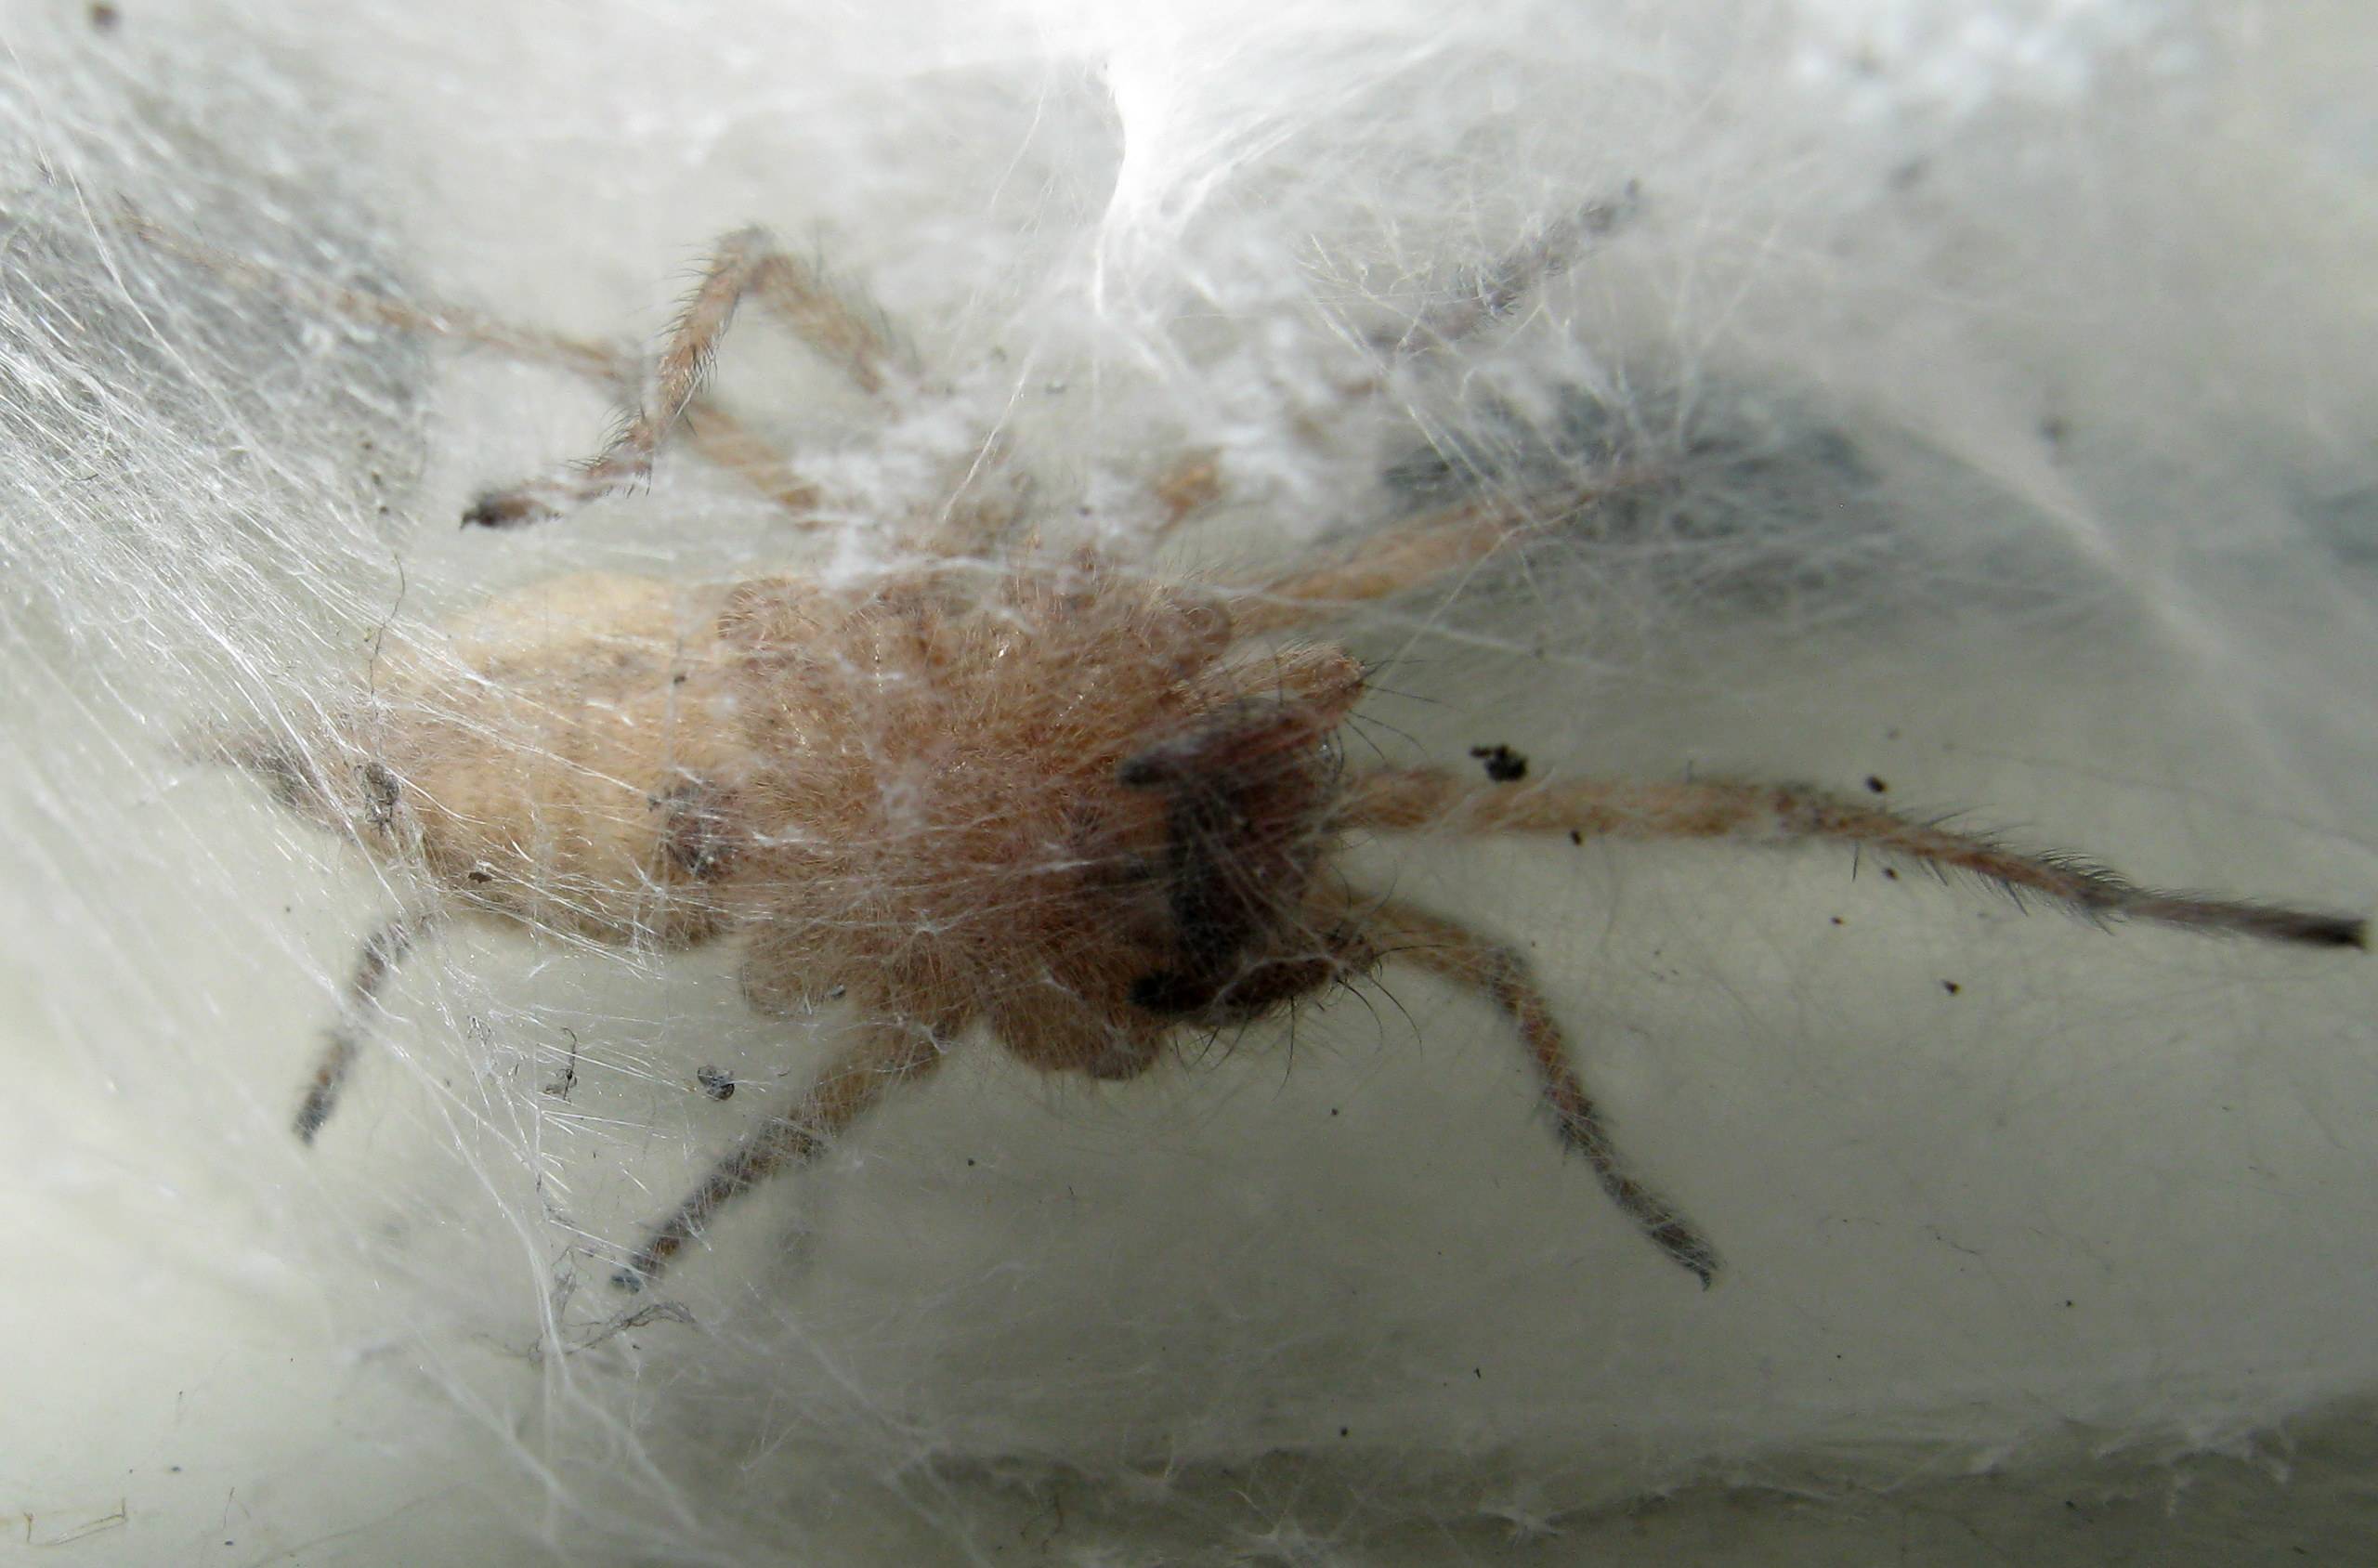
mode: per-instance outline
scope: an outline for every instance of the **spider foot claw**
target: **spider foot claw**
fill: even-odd
[[[1649,1230],[1650,1238],[1674,1261],[1696,1276],[1705,1291],[1713,1287],[1719,1262],[1714,1248],[1707,1240],[1680,1221],[1672,1219]]]

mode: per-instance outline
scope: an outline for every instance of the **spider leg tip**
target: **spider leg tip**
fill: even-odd
[[[545,520],[558,515],[555,509],[527,489],[508,490],[492,490],[480,494],[462,515],[461,528],[507,529]]]
[[[2366,920],[2356,917],[2305,914],[2286,914],[2272,925],[2269,934],[2311,946],[2351,949],[2365,952],[2369,950],[2369,925]]]
[[[1697,1243],[1688,1248],[1670,1251],[1673,1260],[1696,1277],[1705,1292],[1713,1288],[1720,1265],[1715,1252],[1705,1243]]]

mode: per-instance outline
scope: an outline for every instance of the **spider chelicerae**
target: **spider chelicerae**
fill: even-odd
[[[385,654],[350,699],[311,727],[234,738],[223,749],[293,807],[414,877],[425,896],[366,941],[294,1126],[311,1143],[333,1114],[379,992],[408,948],[441,921],[465,917],[660,949],[739,940],[752,1005],[787,1013],[838,997],[850,1013],[837,1049],[792,1109],[766,1119],[642,1240],[615,1278],[631,1288],[653,1280],[737,1196],[818,1151],[976,1032],[1038,1069],[1123,1080],[1150,1070],[1177,1034],[1248,1025],[1392,961],[1475,990],[1500,1011],[1535,1073],[1559,1135],[1653,1245],[1707,1286],[1718,1254],[1698,1227],[1628,1167],[1579,1075],[1557,1013],[1517,955],[1444,915],[1350,882],[1339,852],[1355,835],[1535,835],[1832,843],[1966,874],[2104,921],[2134,920],[2300,945],[2362,947],[2359,919],[2139,887],[2071,855],[2030,852],[1785,783],[1534,780],[1514,764],[1469,772],[1347,764],[1335,741],[1365,696],[1366,670],[1311,628],[1470,567],[1591,498],[1466,497],[1261,581],[1228,587],[1155,580],[1101,550],[1044,548],[1023,490],[1000,483],[996,444],[924,515],[891,521],[891,565],[833,586],[792,574],[700,586],[602,573],[567,577],[498,598],[453,626],[443,647]],[[644,479],[673,436],[805,522],[818,516],[820,490],[706,391],[706,370],[738,305],[766,310],[870,399],[925,397],[876,308],[751,229],[720,242],[616,436],[588,462],[477,499],[465,524],[522,527]],[[1617,202],[1590,206],[1534,238],[1383,352],[1482,333],[1624,212]],[[633,385],[628,356],[454,310],[327,289],[333,308]],[[1193,519],[1224,489],[1216,459],[1196,452],[1161,466],[1148,484],[1152,535]],[[301,286],[137,219],[148,242],[260,288]]]

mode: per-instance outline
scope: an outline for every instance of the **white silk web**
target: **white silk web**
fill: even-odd
[[[2087,923],[1835,851],[1421,837],[1354,845],[1350,869],[1509,943],[1535,965],[1632,1158],[1716,1235],[1729,1269],[1705,1295],[1642,1244],[1554,1140],[1500,1019],[1409,968],[1116,1087],[1039,1078],[979,1041],[930,1085],[740,1206],[659,1293],[623,1299],[605,1282],[622,1248],[817,1065],[840,1020],[746,1008],[731,950],[667,954],[455,926],[382,989],[339,1119],[301,1149],[289,1118],[362,940],[414,893],[203,755],[226,734],[296,735],[489,595],[589,568],[713,582],[790,569],[856,583],[992,449],[1051,546],[1093,542],[1135,572],[1243,585],[1465,501],[1531,511],[1613,472],[1627,490],[1329,629],[1374,670],[1348,765],[1524,760],[1531,776],[1795,779],[2106,858],[2139,879],[2363,912],[2378,901],[2371,647],[2378,531],[2369,23],[2349,7],[2049,3],[1421,4],[590,5],[561,12],[122,1],[11,17],[0,103],[0,1205],[16,1243],[0,1500],[85,1561],[1499,1561],[1514,1535],[1619,1553],[1610,1509],[1698,1483],[1705,1561],[1937,1539],[1979,1518],[2048,1554],[2077,1472],[2107,1522],[2169,1561],[2322,1496],[2317,1447],[2290,1495],[2241,1489],[2202,1456],[2283,1453],[2273,1434],[2366,1392],[2378,1236],[2370,968],[2350,957]],[[717,397],[825,497],[805,521],[681,445],[649,483],[531,530],[458,530],[472,496],[594,450],[616,400],[570,346],[641,353],[714,238],[756,221],[884,308],[915,379],[871,399],[753,312],[725,342]],[[1781,1520],[1709,1502],[1734,1484],[1862,1501]],[[1165,525],[1179,454],[1212,453],[1214,504]],[[1986,1499],[1938,1479],[1979,1470],[2020,1483]]]

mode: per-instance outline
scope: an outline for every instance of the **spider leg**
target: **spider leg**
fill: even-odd
[[[1250,632],[1267,632],[1325,615],[1330,606],[1388,596],[1483,558],[1517,532],[1544,526],[1599,498],[1599,490],[1553,498],[1548,508],[1520,502],[1465,503],[1418,517],[1347,561],[1295,574],[1250,593],[1240,619]],[[1373,334],[1367,342],[1386,361],[1338,390],[1348,400],[1377,396],[1386,390],[1393,366],[1458,344],[1508,318],[1540,283],[1565,271],[1592,248],[1631,220],[1641,206],[1640,190],[1631,181],[1618,196],[1591,201],[1550,220],[1491,265],[1463,271],[1449,296],[1418,311],[1400,332]],[[1158,475],[1152,488],[1163,512],[1150,539],[1161,539],[1220,498],[1217,454],[1202,450],[1184,454]]]
[[[944,1048],[932,1031],[911,1024],[893,1023],[870,1028],[864,1039],[821,1072],[794,1110],[766,1121],[718,1164],[665,1221],[654,1228],[629,1263],[613,1276],[613,1285],[633,1291],[656,1279],[673,1258],[701,1233],[724,1206],[780,1169],[810,1161],[896,1085],[929,1072],[940,1060]]]
[[[358,1056],[366,1022],[391,973],[421,937],[435,926],[434,917],[400,915],[379,927],[363,944],[346,987],[340,1016],[330,1031],[294,1122],[294,1131],[302,1143],[311,1143],[334,1109],[339,1095]]]
[[[354,321],[420,333],[492,350],[523,361],[549,366],[615,388],[633,383],[636,360],[632,353],[561,334],[523,328],[451,303],[409,301],[297,276],[243,259],[132,212],[124,220],[128,231],[154,250],[197,267],[231,284],[284,301],[301,310],[324,312]],[[815,522],[820,493],[769,444],[723,408],[698,393],[683,413],[689,444],[705,459],[734,475],[803,522]]]
[[[740,241],[758,246],[762,254],[751,285],[753,297],[822,357],[840,367],[856,388],[869,396],[880,396],[887,385],[886,368],[899,359],[886,313],[865,295],[829,278],[821,267],[777,249],[764,230],[753,229],[730,237],[728,244]]]
[[[609,384],[626,381],[634,369],[633,357],[620,350],[560,334],[523,328],[455,305],[411,302],[293,274],[238,256],[129,210],[123,219],[126,230],[152,250],[188,263],[242,289],[281,300],[302,310],[325,312],[354,321],[463,342]]]
[[[1390,597],[1482,562],[1507,543],[1552,527],[1636,482],[1635,475],[1616,471],[1601,482],[1532,502],[1509,497],[1480,497],[1424,512],[1365,542],[1341,560],[1300,569],[1234,595],[1231,609],[1233,626],[1243,634],[1264,634],[1330,618],[1348,606]]]
[[[1371,332],[1363,340],[1382,358],[1369,372],[1338,388],[1350,400],[1385,393],[1396,367],[1468,340],[1509,317],[1544,281],[1564,272],[1593,247],[1630,221],[1641,207],[1640,189],[1631,180],[1618,196],[1590,201],[1548,221],[1493,264],[1462,270],[1444,297],[1416,312],[1401,330]]]
[[[996,431],[981,437],[971,451],[963,451],[947,469],[933,493],[941,498],[932,506],[895,527],[908,543],[921,555],[944,558],[988,558],[1000,555],[1029,515],[1035,485],[1031,476],[1015,464],[1013,446],[1005,436]]]
[[[687,444],[712,464],[736,476],[751,489],[784,510],[797,524],[815,527],[823,521],[818,510],[824,496],[817,485],[804,477],[769,443],[706,396],[697,398],[684,415]]]
[[[1222,496],[1221,454],[1212,448],[1196,448],[1179,453],[1156,473],[1147,488],[1161,512],[1145,537],[1152,544],[1209,510]]]
[[[2201,932],[2331,947],[2366,947],[2367,922],[2357,917],[2136,886],[2110,870],[2070,854],[2018,851],[1987,837],[1911,820],[1861,802],[1803,787],[1734,782],[1648,783],[1585,780],[1546,785],[1478,786],[1433,769],[1378,771],[1350,779],[1344,808],[1347,825],[1398,830],[1433,830],[1457,832],[1566,831],[1580,835],[1783,843],[1829,841],[1976,876],[2020,898],[2033,894],[2097,921],[2135,920]]]
[[[556,477],[484,494],[464,514],[464,526],[510,527],[541,520],[648,478],[662,441],[699,399],[719,345],[746,294],[766,307],[870,395],[884,387],[883,365],[893,355],[888,339],[876,319],[827,284],[819,269],[775,249],[765,231],[755,228],[738,231],[723,239],[667,334],[634,411],[595,456]]]
[[[1640,189],[1631,181],[1618,196],[1590,202],[1551,220],[1491,266],[1464,273],[1454,297],[1423,309],[1401,335],[1384,346],[1401,357],[1457,343],[1509,316],[1539,283],[1562,272],[1596,244],[1630,221],[1641,205]]]
[[[1667,1257],[1710,1287],[1719,1263],[1712,1244],[1676,1208],[1630,1173],[1597,1108],[1571,1064],[1565,1040],[1551,1007],[1519,957],[1450,920],[1395,899],[1351,896],[1363,939],[1387,957],[1407,961],[1479,993],[1510,1019],[1529,1054],[1564,1143],[1585,1158],[1607,1195]]]

